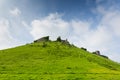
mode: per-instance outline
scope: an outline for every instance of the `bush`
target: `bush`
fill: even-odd
[[[81,49],[87,51],[87,49],[82,47],[81,48]]]
[[[57,41],[61,42],[61,38],[60,35],[57,39]]]
[[[46,47],[47,45],[44,41],[42,47]]]
[[[67,69],[71,69],[71,67],[67,67]]]
[[[104,55],[99,55],[101,56],[107,59],[108,59],[108,57]]]

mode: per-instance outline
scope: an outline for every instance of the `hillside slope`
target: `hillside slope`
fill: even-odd
[[[49,42],[44,42],[27,44],[25,45],[14,48],[3,50],[0,51],[0,80],[119,80],[120,78],[120,72],[119,74],[120,68],[120,64],[117,63],[110,60],[96,55],[71,45],[65,44],[64,44],[61,42],[57,42],[47,41]]]

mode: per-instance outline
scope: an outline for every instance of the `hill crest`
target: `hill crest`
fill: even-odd
[[[112,79],[115,80],[119,80],[120,78],[120,72],[119,74],[120,68],[120,64],[112,61],[110,59],[104,58],[95,54],[90,53],[90,52],[83,48],[79,48],[71,44],[65,44],[62,42],[61,42],[60,38],[57,38],[58,41],[50,41],[35,42],[21,46],[9,49],[3,50],[0,51],[0,79],[12,79],[10,80],[26,79],[31,80],[29,79],[38,80],[66,80],[70,79],[77,80],[104,80],[102,79],[108,80]]]

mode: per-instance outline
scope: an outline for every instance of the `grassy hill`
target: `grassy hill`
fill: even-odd
[[[28,44],[14,48],[3,50],[0,51],[0,80],[120,80],[120,64],[117,63],[110,60],[97,55],[91,53],[84,50],[71,45],[64,44],[61,42],[50,41],[46,42],[42,42],[38,43],[39,42]]]

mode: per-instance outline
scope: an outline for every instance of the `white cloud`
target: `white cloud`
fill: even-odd
[[[120,23],[119,25],[120,17],[120,12],[118,11],[109,11],[105,14],[104,14],[100,24],[105,25],[107,27],[109,27],[107,28],[112,30],[110,31],[116,35],[120,36]]]
[[[68,21],[63,20],[59,14],[55,15],[57,14],[51,14],[50,15],[40,20],[36,20],[32,21],[32,29],[31,34],[33,35],[34,39],[40,38],[40,37],[49,35],[54,39],[58,36],[62,36],[64,38],[69,38],[70,42],[75,44],[80,47],[80,46],[84,46],[89,48],[91,50],[99,49],[99,48],[101,49],[102,48],[102,44],[107,45],[106,42],[110,42],[111,36],[108,34],[110,34],[109,31],[107,31],[106,27],[102,26],[98,26],[98,28],[96,29],[91,29],[91,25],[92,23],[90,22],[78,20],[72,20],[68,22]],[[50,16],[52,15],[52,17]],[[95,47],[97,48],[94,48]]]
[[[52,39],[56,39],[57,36],[63,36],[61,37],[66,38],[69,34],[69,23],[65,21],[62,19],[61,20],[60,14],[59,16],[56,12],[56,14],[51,14],[48,16],[40,20],[36,20],[32,21],[32,25],[31,23],[32,27],[32,29],[31,33],[35,39],[39,38],[43,36],[47,36],[47,35],[51,36]]]
[[[120,46],[117,45],[120,43],[119,41],[120,39],[120,23],[119,25],[120,17],[120,11],[112,7],[108,9],[107,9],[105,13],[103,14],[102,15],[101,22],[100,20],[99,25],[103,25],[105,29],[106,27],[106,30],[104,30],[109,32],[108,36],[105,37],[111,36],[111,37],[108,42],[105,43],[109,45],[107,46],[102,46],[108,49],[108,50],[105,52],[109,54],[105,54],[107,55],[112,59],[116,61],[119,61],[120,63],[120,56],[119,58],[120,54],[119,55],[120,51],[119,48]],[[101,14],[100,12],[99,14]],[[118,57],[115,57],[116,56]]]
[[[106,36],[104,35],[102,36],[108,37],[108,40],[108,41],[104,43],[107,44],[102,46],[104,49],[102,49],[105,54],[106,52],[106,56],[107,55],[112,59],[116,61],[120,62],[120,56],[119,58],[120,54],[119,55],[120,51],[119,48],[120,46],[117,45],[120,43],[119,41],[120,39],[120,23],[119,25],[120,17],[120,10],[117,9],[116,6],[112,6],[108,8],[107,8],[104,6],[102,6],[98,5],[95,11],[96,11],[96,14],[102,16],[99,22],[98,27],[101,26],[102,26],[107,30],[103,31],[108,33],[107,34]],[[107,40],[106,38],[102,38],[106,40]],[[104,44],[103,41],[102,44]],[[105,48],[107,50],[104,50]]]
[[[85,33],[88,31],[91,24],[90,23],[78,20],[79,21],[73,20],[71,23],[71,25],[73,29],[75,35],[87,34]]]
[[[26,29],[30,30],[30,26],[24,21],[21,22],[21,23]]]
[[[18,8],[14,8],[16,9],[10,10],[10,13],[15,16],[19,16],[21,13],[21,12]]]
[[[108,36],[109,34],[110,33],[105,30],[108,30],[104,27],[99,26],[98,28],[94,30],[95,29],[91,29],[91,24],[93,23],[86,21],[76,20],[66,21],[61,18],[63,16],[59,16],[59,14],[55,15],[57,14],[50,14],[50,15],[40,20],[36,20],[32,21],[32,29],[31,34],[33,35],[34,39],[40,38],[40,37],[49,35],[53,38],[51,39],[56,39],[57,36],[62,36],[64,38],[69,38],[70,42],[75,44],[80,47],[83,46],[87,47],[90,49],[88,50],[93,50],[97,49],[102,48],[102,44],[106,45],[104,44],[107,42],[108,42],[111,37],[112,36]]]
[[[0,49],[8,48],[9,47],[13,46],[13,39],[11,35],[10,36],[9,27],[9,21],[4,19],[0,20]]]

